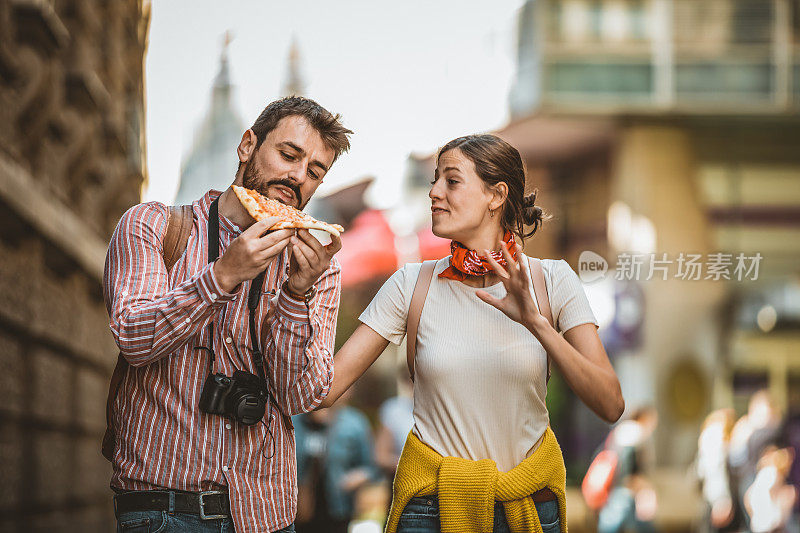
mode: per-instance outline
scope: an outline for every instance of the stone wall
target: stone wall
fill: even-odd
[[[143,68],[149,18],[149,3],[145,0],[0,0],[0,531],[112,531],[114,526],[109,487],[110,466],[99,451],[105,424],[105,395],[116,352],[102,298],[102,269],[107,242],[121,213],[139,200],[144,173],[144,127]]]

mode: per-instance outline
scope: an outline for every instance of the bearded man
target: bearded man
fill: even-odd
[[[325,247],[306,230],[267,231],[278,219],[254,222],[230,188],[223,192],[211,190],[191,205],[189,237],[183,255],[169,268],[166,262],[170,207],[154,201],[134,206],[123,215],[111,240],[105,265],[104,294],[112,331],[127,369],[110,404],[112,487],[119,531],[292,531],[296,507],[295,441],[290,416],[314,409],[328,393],[333,373],[333,349],[341,286],[339,265],[333,256],[342,246],[337,236]],[[319,104],[303,97],[289,97],[268,104],[236,148],[240,163],[232,182],[299,209],[305,206],[336,159],[349,148],[350,130]]]

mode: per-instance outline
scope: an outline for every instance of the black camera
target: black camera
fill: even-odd
[[[267,392],[267,385],[264,379],[245,371],[236,370],[231,378],[220,373],[208,375],[200,396],[199,405],[201,411],[210,414],[225,416],[246,425],[253,425],[261,421],[264,415],[268,397]]]

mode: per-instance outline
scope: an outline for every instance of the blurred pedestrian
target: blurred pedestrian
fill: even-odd
[[[798,457],[798,451],[800,451],[800,413],[795,413],[786,420],[784,431],[787,445],[792,447],[795,452],[794,461],[787,477],[788,482],[793,485],[800,494],[800,457]],[[793,513],[794,517],[794,524],[800,525],[800,496],[796,500]],[[800,533],[800,526],[796,529]]]
[[[728,408],[715,410],[707,416],[703,424],[698,440],[698,453],[696,461],[697,474],[702,484],[702,495],[706,505],[705,522],[706,531],[735,531],[732,526],[737,509],[731,489],[731,482],[728,470],[728,464],[729,444],[735,420],[735,413],[733,409]]]
[[[397,371],[397,394],[383,402],[379,410],[379,417],[380,425],[376,435],[375,452],[376,461],[378,465],[390,480],[394,478],[398,462],[406,439],[413,426],[413,384],[404,363]]]
[[[774,446],[768,446],[763,452],[759,460],[755,479],[745,493],[744,499],[745,507],[750,518],[750,530],[754,533],[768,533],[786,531],[792,518],[792,513],[797,497],[797,492],[794,486],[787,483],[787,476],[794,459],[794,450],[790,448],[778,448]],[[791,524],[794,529],[797,524]]]
[[[328,408],[293,417],[296,442],[298,489],[298,508],[295,526],[297,533],[346,533],[354,514],[354,502],[357,490],[376,476],[371,429],[365,414],[343,402]]]
[[[654,531],[653,521],[657,508],[656,494],[648,475],[654,463],[653,443],[652,436],[657,426],[658,420],[657,410],[649,406],[635,410],[630,417],[617,425],[611,432],[607,445],[617,456],[613,487],[605,504],[601,509],[598,518],[598,533],[614,533],[625,530],[644,532]]]
[[[732,429],[729,451],[729,462],[736,507],[741,510],[745,509],[745,493],[755,480],[758,463],[762,455],[763,450],[768,446],[777,444],[781,436],[782,428],[781,415],[767,390],[760,390],[752,395],[749,401],[747,413],[738,420]],[[749,514],[741,511],[736,517],[740,523],[733,524],[738,528],[749,528]]]
[[[330,404],[370,366],[390,342],[400,343],[407,330],[408,366],[414,379],[413,430],[406,440],[394,482],[394,496],[387,532],[489,531],[566,531],[565,485],[566,473],[561,451],[550,425],[544,398],[551,359],[573,391],[604,420],[614,423],[625,409],[620,386],[597,333],[597,323],[577,275],[564,260],[531,260],[516,240],[530,237],[543,222],[543,210],[535,205],[535,193],[525,195],[525,170],[518,150],[494,135],[472,135],[452,140],[440,150],[430,192],[433,234],[451,240],[451,256],[434,262],[405,265],[387,281],[359,319],[363,322],[335,356],[334,386],[323,404]]]

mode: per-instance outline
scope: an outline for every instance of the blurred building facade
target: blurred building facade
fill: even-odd
[[[219,69],[212,86],[210,105],[200,125],[196,130],[192,144],[182,163],[178,190],[174,204],[179,205],[191,204],[211,189],[225,190],[233,180],[238,164],[236,149],[245,130],[244,124],[233,104],[232,97],[234,88],[231,81],[227,53],[227,47],[231,39],[226,35],[224,48],[221,56]]]
[[[662,417],[656,457],[661,465],[684,466],[691,462],[702,417],[713,407],[736,405],[739,410],[756,387],[767,386],[783,410],[800,409],[800,313],[797,296],[800,289],[800,45],[800,2],[795,0],[529,0],[520,11],[518,43],[518,77],[509,99],[513,120],[499,134],[521,149],[542,205],[555,217],[531,243],[531,253],[546,257],[565,257],[578,272],[580,253],[589,249],[609,261],[607,279],[586,286],[601,321],[601,334],[619,374],[629,406],[653,403]],[[572,427],[582,431],[567,438],[582,455],[592,451],[592,416],[576,407]],[[639,280],[612,280],[621,253],[641,254],[645,259]],[[699,254],[705,264],[698,281],[676,277],[680,255]],[[749,259],[761,254],[758,274],[736,279],[734,268],[739,254]],[[715,253],[728,262],[728,277],[709,276],[708,262]],[[653,259],[669,261],[667,279],[645,279]]]
[[[0,0],[0,229],[0,477],[0,531],[107,531],[115,527],[109,489],[110,467],[99,451],[105,424],[105,397],[117,350],[109,331],[101,287],[106,244],[121,214],[138,201],[145,176],[144,123],[144,60],[150,12],[147,0],[47,2],[24,0]]]
[[[183,159],[178,188],[174,204],[181,205],[189,204],[203,195],[210,189],[225,190],[233,180],[239,162],[236,150],[247,127],[235,106],[233,98],[235,88],[231,78],[227,50],[232,38],[230,33],[226,33],[218,72],[213,82],[209,106],[200,124],[196,129],[192,143]],[[301,74],[301,57],[298,42],[293,38],[287,57],[286,72],[281,96],[305,95],[305,83]]]

